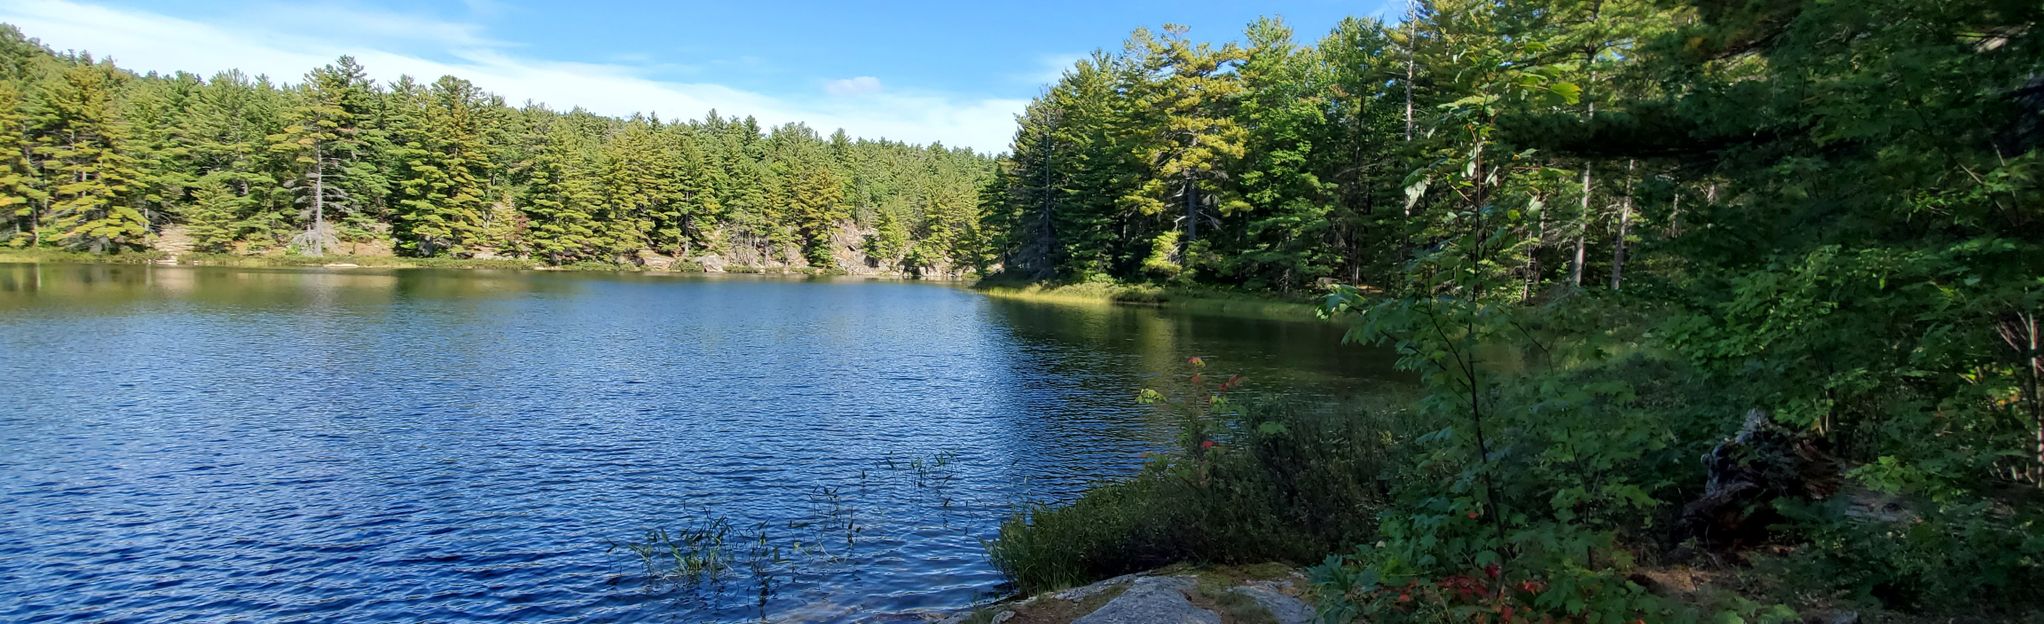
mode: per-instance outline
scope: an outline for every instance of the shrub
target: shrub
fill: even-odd
[[[1789,555],[1763,562],[1760,567],[1792,593],[1836,596],[1864,605],[1933,613],[1979,613],[2008,615],[2030,612],[2044,603],[2036,588],[2044,587],[2044,519],[1981,500],[1943,503],[1924,501],[1896,510],[1851,509],[1858,502],[1842,495],[1826,502],[1787,508],[1794,531],[1807,542]]]
[[[1397,453],[1399,432],[1391,420],[1327,404],[1307,405],[1276,398],[1235,407],[1225,395],[1241,382],[1238,377],[1214,384],[1195,372],[1187,386],[1171,393],[1148,391],[1144,395],[1180,419],[1183,433],[1179,451],[1155,459],[1131,480],[1104,485],[1063,506],[1035,505],[1010,517],[988,549],[992,562],[1023,590],[1032,592],[1065,587],[1178,562],[1209,563],[1316,562],[1325,554],[1372,537],[1388,489],[1379,477],[1402,461]]]

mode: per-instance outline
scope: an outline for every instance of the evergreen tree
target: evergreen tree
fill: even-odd
[[[1331,274],[1339,258],[1325,239],[1331,225],[1332,197],[1315,170],[1321,137],[1329,135],[1318,60],[1311,51],[1299,49],[1292,41],[1292,30],[1278,21],[1266,19],[1251,25],[1247,33],[1248,46],[1238,72],[1244,91],[1238,116],[1247,134],[1241,175],[1236,179],[1249,207],[1248,222],[1215,247],[1217,269],[1256,288],[1288,291]]]
[[[459,257],[473,254],[484,212],[489,208],[487,188],[489,157],[483,138],[486,128],[484,108],[492,104],[469,82],[446,75],[427,88],[403,78],[393,89],[394,123],[392,158],[397,179],[394,229],[399,248],[417,256],[434,256],[443,252]]]
[[[1175,275],[1191,247],[1200,240],[1201,223],[1217,224],[1220,217],[1246,208],[1230,181],[1235,161],[1243,156],[1246,134],[1232,113],[1243,86],[1233,68],[1242,58],[1241,50],[1232,43],[1217,47],[1188,39],[1183,26],[1166,25],[1161,39],[1139,30],[1131,44],[1134,66],[1144,73],[1135,87],[1135,110],[1145,117],[1133,148],[1148,169],[1146,179],[1122,200],[1142,215],[1163,215],[1177,208],[1177,232],[1157,238],[1154,247],[1145,269],[1159,276]]]
[[[377,168],[370,131],[364,128],[374,108],[374,91],[362,67],[351,57],[343,56],[336,62],[307,73],[303,86],[295,93],[297,101],[287,114],[289,120],[280,133],[270,137],[275,151],[285,156],[292,165],[292,174],[285,184],[297,190],[306,230],[293,241],[304,254],[318,256],[339,241],[331,221],[361,209],[372,198],[382,196],[384,183]]]
[[[831,245],[839,222],[850,218],[849,210],[843,202],[844,180],[831,163],[829,149],[813,130],[797,123],[775,129],[768,140],[774,147],[772,165],[778,184],[776,191],[780,204],[786,206],[788,222],[800,245],[803,256],[814,268],[839,269]]]
[[[50,191],[49,221],[54,236],[47,239],[68,248],[87,250],[94,253],[140,248],[147,242],[148,220],[135,204],[141,174],[133,158],[123,151],[128,129],[116,116],[111,94],[116,87],[113,68],[86,60],[43,82],[39,106],[31,117],[35,146],[32,151],[43,161],[44,184]]]
[[[236,244],[248,240],[258,250],[282,242],[296,210],[291,208],[293,195],[279,180],[297,167],[290,154],[273,151],[270,137],[281,133],[286,95],[266,81],[253,81],[241,73],[229,71],[215,76],[199,93],[192,112],[192,161],[199,178],[193,192],[193,205],[185,216],[191,234],[204,251],[233,251]]]
[[[193,108],[204,86],[198,76],[179,73],[162,79],[133,81],[118,101],[121,119],[144,120],[149,122],[129,124],[130,137],[123,148],[135,161],[141,177],[137,180],[134,199],[143,212],[146,221],[153,227],[171,219],[186,202],[199,174],[191,158],[196,140],[191,134],[194,127]]]
[[[40,227],[49,196],[44,188],[32,149],[34,145],[28,140],[29,128],[21,92],[10,82],[0,81],[0,214],[5,214],[12,231],[5,241],[11,247],[39,245]]]
[[[608,247],[599,232],[595,217],[604,202],[594,160],[583,140],[565,121],[554,119],[542,124],[545,134],[526,169],[525,191],[519,202],[530,224],[529,241],[532,254],[556,265],[599,258]]]

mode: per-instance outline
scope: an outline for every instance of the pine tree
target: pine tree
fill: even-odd
[[[485,183],[490,160],[483,137],[487,128],[483,108],[490,104],[471,83],[447,75],[427,89],[402,78],[392,91],[394,133],[392,156],[397,179],[394,232],[400,249],[417,256],[435,256],[444,252],[459,257],[473,253],[484,211],[489,208]]]
[[[49,195],[44,189],[28,137],[29,128],[20,91],[12,83],[0,81],[0,213],[5,215],[14,230],[5,241],[8,246],[21,247],[39,244],[40,227]]]
[[[35,135],[34,153],[43,160],[44,183],[51,193],[49,219],[55,242],[67,248],[87,250],[96,253],[143,247],[148,234],[148,221],[134,203],[141,174],[133,158],[123,151],[127,128],[115,115],[111,98],[114,87],[113,68],[86,60],[43,82],[40,103],[31,120]]]
[[[186,73],[179,73],[163,79],[133,81],[119,101],[121,119],[148,120],[143,123],[130,124],[130,138],[123,147],[134,158],[141,175],[136,184],[135,200],[152,227],[169,220],[188,202],[188,197],[200,174],[191,156],[196,140],[191,134],[194,128],[193,109],[204,86],[199,77]]]
[[[557,118],[544,123],[544,135],[526,168],[525,190],[519,202],[529,223],[529,243],[533,254],[555,265],[598,258],[606,248],[593,217],[605,201],[598,187],[598,174],[589,148],[569,124]]]
[[[679,244],[677,258],[686,259],[696,250],[713,246],[715,239],[713,226],[725,216],[717,191],[729,182],[722,169],[716,165],[702,144],[703,139],[693,132],[684,132],[685,126],[672,126],[670,145],[675,152],[676,178],[670,200],[673,204],[675,239]]]
[[[280,242],[295,210],[291,208],[293,194],[277,180],[297,168],[289,154],[275,151],[269,138],[281,132],[286,95],[266,81],[252,81],[241,73],[230,71],[215,76],[199,93],[192,110],[192,162],[199,176],[193,195],[193,205],[185,218],[191,234],[204,251],[233,251],[236,244],[248,239],[257,249]]]
[[[613,249],[617,254],[631,254],[641,250],[655,250],[679,255],[684,245],[678,201],[680,178],[678,155],[662,143],[659,121],[634,117],[613,135],[605,145],[604,189],[607,196]]]
[[[1248,47],[1238,73],[1245,90],[1238,115],[1247,135],[1238,183],[1250,208],[1247,220],[1235,240],[1221,239],[1227,246],[1216,248],[1223,267],[1255,288],[1288,291],[1331,274],[1339,258],[1324,240],[1331,223],[1332,204],[1329,189],[1313,169],[1320,157],[1318,139],[1328,134],[1325,102],[1320,96],[1321,80],[1314,72],[1320,61],[1311,51],[1301,50],[1292,42],[1292,31],[1280,21],[1265,19],[1252,24],[1247,32]]]
[[[1143,215],[1162,215],[1178,208],[1177,230],[1182,233],[1157,239],[1152,258],[1176,257],[1178,262],[1149,263],[1151,272],[1175,273],[1187,252],[1199,239],[1202,222],[1217,224],[1220,217],[1246,208],[1230,181],[1235,161],[1243,156],[1246,133],[1232,113],[1243,86],[1232,68],[1241,61],[1242,51],[1232,43],[1217,47],[1188,40],[1184,26],[1166,25],[1161,39],[1140,30],[1132,41],[1136,66],[1145,75],[1138,85],[1136,110],[1150,118],[1134,149],[1148,168],[1147,179],[1122,200]]]
[[[812,267],[827,269],[838,268],[830,242],[839,222],[849,218],[849,210],[842,200],[844,180],[830,161],[829,148],[813,130],[800,124],[791,124],[775,129],[768,139],[774,147],[772,164],[777,183],[778,204],[785,206],[788,226],[795,236],[804,257]]]
[[[229,172],[218,172],[199,179],[193,190],[193,202],[184,214],[188,233],[198,251],[220,253],[232,251],[234,243],[240,238],[244,215],[254,211],[258,203],[256,197],[243,194],[239,190],[242,181]]]
[[[297,190],[306,230],[294,240],[303,254],[319,256],[339,241],[331,221],[361,209],[372,197],[382,193],[383,182],[376,167],[369,130],[364,127],[374,107],[374,93],[365,71],[352,57],[344,56],[335,62],[307,73],[304,85],[294,94],[297,100],[286,116],[290,119],[281,132],[271,137],[272,149],[286,156],[294,168],[287,185]]]

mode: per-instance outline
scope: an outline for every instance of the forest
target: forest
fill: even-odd
[[[9,26],[0,35],[0,156],[6,159],[0,194],[7,217],[0,234],[6,245],[104,254],[152,249],[242,255],[396,255],[416,257],[525,258],[548,264],[699,269],[708,255],[735,269],[836,271],[859,268],[910,275],[973,272],[990,262],[978,214],[979,196],[992,172],[991,158],[966,149],[850,137],[840,130],[826,137],[799,123],[764,129],[752,118],[708,113],[686,123],[644,116],[621,119],[531,104],[515,107],[458,77],[376,83],[353,58],[342,58],[287,84],[230,70],[208,78],[185,73],[137,75],[82,52],[55,52]]]
[[[1058,588],[1177,561],[1312,564],[1322,617],[1332,621],[2033,621],[2044,581],[2044,324],[2044,162],[2044,5],[2033,1],[1413,0],[1395,22],[1353,18],[1308,44],[1274,18],[1252,23],[1238,39],[1199,39],[1182,26],[1136,30],[1123,45],[1081,60],[1025,111],[987,211],[1006,272],[1056,284],[1137,282],[1322,297],[1322,315],[1349,325],[1346,340],[1389,347],[1424,390],[1413,404],[1324,410],[1228,399],[1239,380],[1194,356],[1186,380],[1145,394],[1183,425],[1182,448],[1134,480],[1015,516],[991,549],[996,563],[1026,588]]]

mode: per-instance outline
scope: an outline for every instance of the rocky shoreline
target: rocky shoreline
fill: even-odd
[[[974,608],[956,613],[929,615],[926,621],[953,624],[1311,624],[1316,614],[1305,594],[1306,580],[1298,571],[1273,565],[1245,568],[1190,569],[1177,567],[1121,576],[1087,585]]]

